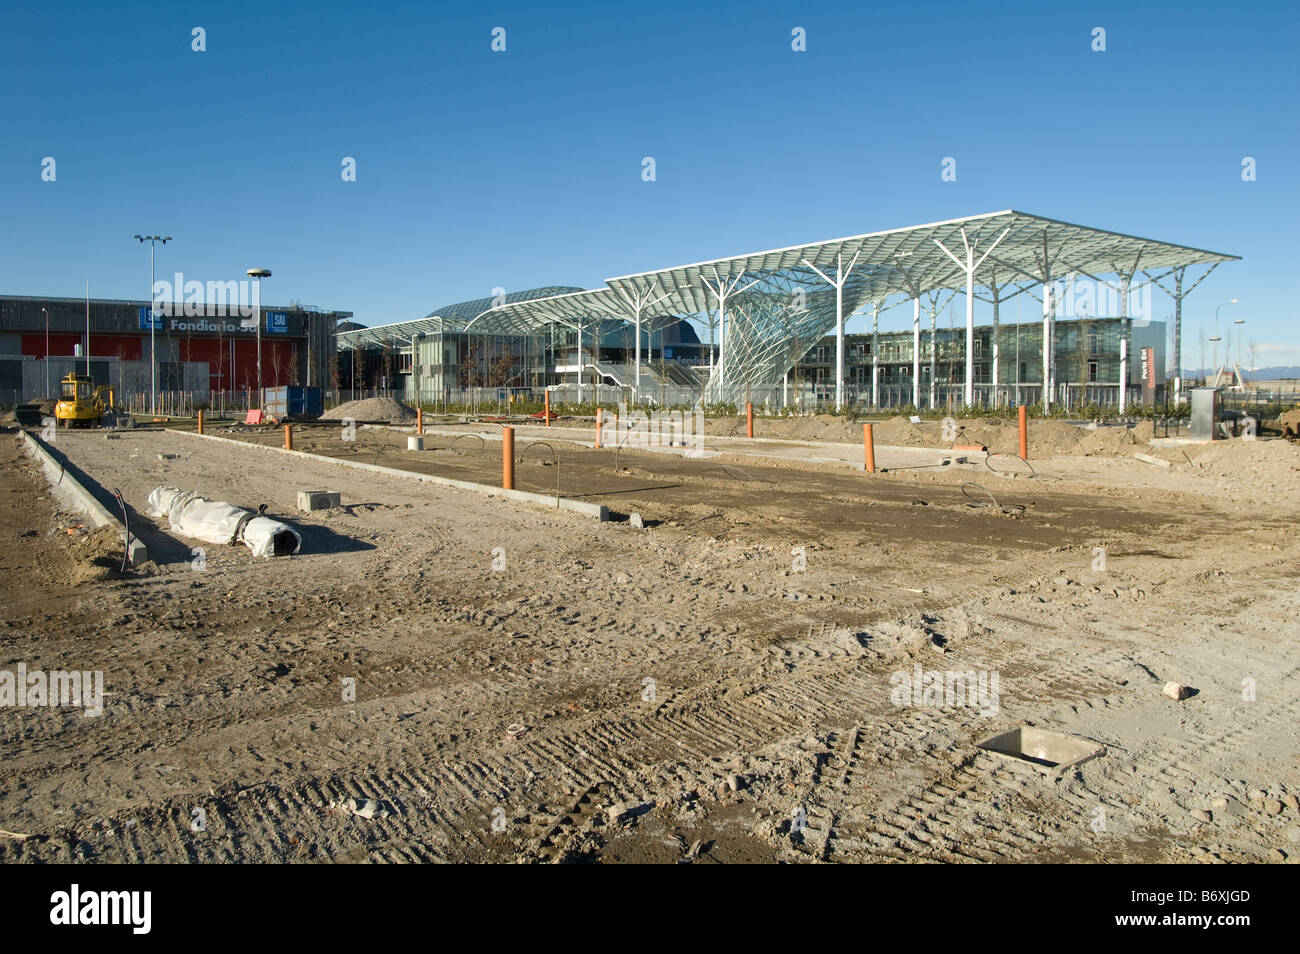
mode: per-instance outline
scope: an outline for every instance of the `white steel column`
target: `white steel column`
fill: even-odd
[[[805,258],[803,263],[815,272],[826,282],[836,289],[836,399],[835,404],[836,410],[842,409],[844,402],[844,357],[843,304],[842,293],[844,285],[856,264],[861,252],[860,248],[855,254],[847,269],[843,267],[842,253],[837,253],[836,277],[833,281],[827,275]]]
[[[1119,394],[1119,407],[1121,415],[1125,411],[1127,404],[1128,353],[1128,342],[1124,327],[1126,319],[1121,318],[1120,359]]]
[[[993,312],[992,335],[992,361],[991,372],[992,402],[994,407],[1001,406],[998,392],[1000,381],[1000,343],[999,300],[996,282],[992,287],[992,302]]]
[[[1052,337],[1053,287],[1049,276],[1044,280],[1043,313],[1043,336],[1042,371],[1043,393],[1042,401],[1044,413],[1051,408],[1051,379]]]
[[[1174,343],[1173,363],[1174,393],[1175,404],[1182,403],[1183,384],[1182,379],[1181,339],[1182,321],[1182,306],[1183,298],[1190,294],[1220,264],[1216,262],[1212,264],[1191,286],[1184,291],[1183,282],[1187,266],[1179,266],[1172,269],[1175,281],[1172,291],[1159,282],[1159,277],[1164,277],[1170,273],[1157,277],[1152,277],[1149,272],[1143,271],[1147,278],[1174,300],[1175,306],[1173,339]]]
[[[722,279],[714,268],[714,284],[710,283],[708,279],[701,276],[701,280],[705,287],[714,294],[718,304],[719,352],[717,368],[717,385],[714,389],[717,401],[723,402],[722,389],[725,385],[726,363],[726,346],[725,305],[727,297],[744,292],[757,283],[757,279],[742,287],[738,287],[744,277],[744,273],[734,278]]]
[[[919,410],[920,395],[919,386],[920,358],[920,301],[919,296],[913,299],[914,307],[913,346],[913,377],[912,400],[913,408]]]
[[[873,357],[872,366],[872,408],[880,407],[878,396],[878,365],[879,349],[878,324],[880,309],[880,302],[873,302],[873,321],[872,344]]]
[[[966,341],[964,403],[968,408],[974,405],[974,277],[976,271],[1009,233],[1010,229],[1005,229],[1002,233],[976,262],[975,257],[977,243],[972,243],[963,227],[961,231],[965,252],[965,263],[938,239],[934,239],[935,244],[942,250],[960,267],[964,269],[966,276]]]
[[[937,341],[936,336],[937,310],[937,297],[932,297],[930,304],[930,372],[929,409],[933,410],[937,403],[937,383],[936,379],[937,369]]]
[[[843,311],[842,302],[842,282],[837,282],[836,287],[836,391],[835,406],[837,411],[843,407],[844,360]]]
[[[630,295],[621,287],[616,287],[619,294],[632,308],[634,317],[635,339],[635,357],[633,387],[633,396],[634,404],[639,398],[641,363],[641,316],[645,309],[661,302],[671,296],[670,292],[652,300],[651,297],[657,287],[657,279],[647,291],[643,292],[639,289]]]

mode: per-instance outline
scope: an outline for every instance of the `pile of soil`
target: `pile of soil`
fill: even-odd
[[[1130,456],[1138,452],[1148,453],[1151,447],[1147,442],[1138,440],[1133,430],[1121,427],[1099,427],[1095,430],[1084,432],[1076,453],[1092,456]]]
[[[336,420],[351,419],[356,422],[371,423],[404,424],[412,422],[417,418],[416,412],[409,407],[389,397],[381,397],[347,402],[321,414],[321,420]]]
[[[873,422],[873,439],[880,445],[950,448],[955,444],[976,444],[985,446],[993,453],[1016,453],[1018,449],[1018,427],[1016,421],[997,418],[955,419],[955,438],[945,441],[942,421],[926,420],[915,423],[905,416],[895,416],[886,420]],[[1030,449],[1033,456],[1081,455],[1096,456],[1130,456],[1136,452],[1149,452],[1154,429],[1150,422],[1143,422],[1134,428],[1110,427],[1087,430],[1066,422],[1051,420],[1030,420]],[[755,435],[766,438],[854,443],[862,441],[862,423],[831,414],[788,418],[756,418]],[[706,433],[717,436],[744,436],[746,420],[742,417],[725,417],[706,422]]]
[[[119,530],[111,524],[84,532],[68,535],[65,542],[69,558],[69,566],[66,573],[66,582],[71,585],[102,581],[119,577],[123,559],[124,544]]]
[[[1194,462],[1197,475],[1245,500],[1282,502],[1292,506],[1300,503],[1300,445],[1281,440],[1249,440],[1236,438],[1198,445],[1189,445],[1179,448]]]

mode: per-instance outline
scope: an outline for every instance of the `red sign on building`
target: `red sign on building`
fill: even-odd
[[[1155,374],[1156,374],[1154,348],[1150,347],[1141,347],[1140,352],[1140,362],[1142,389],[1142,402],[1144,406],[1155,406],[1156,387]]]

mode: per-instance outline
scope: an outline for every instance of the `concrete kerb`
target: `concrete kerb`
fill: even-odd
[[[553,508],[557,507],[557,497],[550,495],[503,488],[367,463],[347,460],[274,446],[264,445],[206,434],[202,435],[189,431],[167,428],[167,432],[200,439],[234,444],[325,463],[369,471],[492,496],[499,496],[512,501],[530,503]],[[591,517],[603,522],[609,521],[609,508],[602,505],[558,497],[558,508]]]
[[[80,512],[85,513],[96,528],[108,525],[116,527],[127,548],[131,565],[136,566],[148,560],[147,546],[133,534],[128,534],[121,519],[106,508],[53,456],[41,440],[24,429],[20,429],[30,455],[38,460],[52,489],[67,505]]]

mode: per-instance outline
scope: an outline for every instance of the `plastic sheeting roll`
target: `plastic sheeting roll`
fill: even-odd
[[[172,530],[180,534],[214,544],[231,545],[243,543],[250,548],[254,556],[263,557],[297,554],[301,547],[301,538],[298,532],[286,524],[225,502],[214,501],[174,487],[158,487],[147,496],[151,516],[168,518]]]

